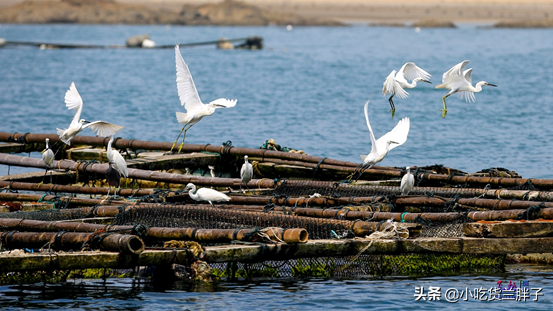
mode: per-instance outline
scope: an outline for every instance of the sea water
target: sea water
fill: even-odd
[[[411,127],[407,142],[389,153],[380,164],[386,166],[421,166],[439,164],[469,172],[495,167],[508,168],[527,178],[552,178],[553,52],[553,29],[497,29],[463,25],[454,29],[424,29],[356,26],[348,27],[294,27],[290,32],[284,27],[225,27],[65,25],[0,25],[0,37],[10,41],[77,44],[122,45],[129,36],[147,33],[158,46],[210,41],[223,37],[231,39],[255,35],[263,37],[265,48],[257,51],[215,49],[213,45],[180,49],[190,69],[201,98],[206,103],[221,97],[239,100],[233,109],[220,109],[191,128],[185,138],[188,143],[219,145],[230,140],[234,146],[257,148],[271,138],[283,146],[304,150],[308,154],[355,162],[360,162],[359,155],[369,153],[371,145],[362,107],[368,99],[370,122],[377,138],[392,129],[402,117],[410,117]],[[465,275],[457,277],[397,278],[382,280],[314,280],[268,283],[234,283],[161,289],[115,280],[105,283],[79,281],[75,285],[0,287],[0,301],[5,308],[144,309],[265,309],[286,310],[311,308],[354,309],[487,308],[544,307],[543,302],[551,302],[552,289],[550,272],[538,272],[518,266],[501,275]],[[175,49],[42,49],[26,46],[7,46],[0,49],[0,132],[55,133],[56,128],[67,128],[74,114],[64,106],[64,94],[73,81],[84,100],[82,117],[88,120],[102,120],[126,126],[117,136],[133,139],[173,142],[181,128],[175,117],[175,112],[184,110],[179,101],[175,81]],[[416,287],[441,287],[444,295],[446,290],[494,286],[498,280],[529,281],[531,287],[544,288],[538,302],[493,301],[489,302],[462,300],[455,304],[442,301],[415,301]],[[482,80],[498,85],[475,94],[476,102],[469,104],[454,94],[447,99],[448,115],[441,118],[442,98],[448,91],[433,89],[441,80],[442,73],[463,60],[471,60],[473,84]],[[393,69],[397,70],[409,60],[432,74],[432,84],[420,83],[405,99],[395,98],[396,112],[392,119],[387,96],[382,96],[382,82]],[[0,165],[0,175],[19,173],[28,170]],[[89,129],[80,135],[93,135]]]

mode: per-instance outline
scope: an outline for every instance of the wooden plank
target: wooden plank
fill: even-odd
[[[322,257],[338,257],[365,254],[445,253],[488,254],[553,253],[553,238],[546,238],[493,239],[473,238],[451,238],[447,239],[431,238],[407,239],[409,240],[383,239],[373,240],[360,238],[344,240],[314,240],[299,244],[259,244],[212,246],[205,247],[205,255],[203,259],[207,262],[254,262],[259,261]],[[0,272],[31,270],[103,268],[130,268],[134,266],[151,265],[188,264],[191,257],[188,250],[182,249],[169,249],[167,250],[146,250],[139,255],[131,256],[122,256],[117,252],[27,253],[16,251],[0,253]]]
[[[535,238],[476,238],[466,237],[468,238],[462,238],[462,252],[469,254],[517,254],[540,253],[553,253],[553,238],[549,237]]]
[[[463,225],[463,234],[468,237],[500,238],[510,238],[517,237],[521,238],[526,237],[544,237],[553,236],[553,221],[505,221],[501,222],[497,221],[498,222],[484,222],[468,223]]]

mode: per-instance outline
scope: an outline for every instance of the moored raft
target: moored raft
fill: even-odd
[[[482,268],[503,269],[507,254],[553,253],[553,180],[524,178],[511,171],[495,168],[471,174],[439,166],[412,168],[416,183],[409,195],[400,195],[399,181],[405,172],[403,168],[376,166],[359,174],[359,164],[300,153],[279,151],[274,144],[266,144],[260,149],[234,147],[228,143],[222,146],[185,144],[181,154],[168,153],[173,144],[117,138],[112,144],[126,159],[130,178],[122,180],[116,197],[109,197],[105,174],[108,167],[104,148],[109,140],[101,137],[75,136],[71,148],[63,147],[52,164],[52,184],[48,184],[50,173],[44,179],[44,171],[0,177],[0,187],[6,191],[0,194],[0,241],[5,252],[0,254],[0,272],[65,270],[95,268],[126,269],[142,266],[166,266],[179,275],[177,265],[184,265],[194,271],[185,278],[210,280],[214,278],[263,277],[349,276],[441,273]],[[47,137],[53,144],[58,138],[56,134],[0,133],[0,164],[46,169],[42,160],[8,153],[41,152]],[[215,202],[215,209],[207,202],[195,202],[183,190],[188,183],[219,190],[231,198],[229,202]],[[254,168],[254,177],[241,192],[240,167],[246,154]],[[114,240],[132,239],[133,252],[115,243],[115,248],[101,244]],[[43,205],[43,211],[32,210],[29,205]],[[60,243],[71,237],[72,243]]]

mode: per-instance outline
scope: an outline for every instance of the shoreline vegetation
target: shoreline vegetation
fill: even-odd
[[[245,26],[287,25],[302,26],[345,26],[353,24],[365,24],[371,26],[417,27],[455,27],[459,23],[473,23],[506,28],[553,28],[553,0],[529,0],[524,2],[509,0],[422,0],[414,2],[407,0],[344,0],[340,1],[320,0],[277,0],[273,1],[253,0],[67,0],[6,0],[0,7],[0,23],[9,24],[48,24],[52,23],[83,24],[151,24]]]

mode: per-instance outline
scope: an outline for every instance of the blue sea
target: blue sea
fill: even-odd
[[[440,164],[470,173],[496,166],[517,171],[524,178],[552,178],[553,138],[553,29],[489,29],[466,23],[455,29],[425,29],[355,26],[347,27],[294,27],[290,32],[283,27],[227,27],[52,25],[0,25],[0,37],[10,41],[79,44],[122,45],[129,36],[146,33],[159,45],[209,41],[224,37],[231,39],[255,35],[263,37],[265,46],[261,51],[218,50],[212,45],[181,49],[203,101],[208,102],[222,97],[239,100],[235,108],[218,110],[188,131],[186,142],[218,145],[230,140],[234,146],[257,148],[271,137],[283,146],[304,150],[307,154],[357,162],[372,149],[362,106],[368,99],[371,124],[377,138],[386,133],[404,116],[412,120],[407,143],[391,151],[380,164],[386,166],[420,166]],[[133,285],[127,280],[111,280],[106,283],[76,281],[75,285],[0,287],[0,308],[71,309],[93,310],[100,309],[234,310],[253,309],[286,310],[311,309],[370,309],[515,308],[548,309],[553,290],[551,273],[526,266],[511,266],[504,275],[464,275],[456,277],[396,278],[381,280],[310,280],[268,283],[234,283],[161,289]],[[82,117],[88,120],[102,120],[125,126],[118,136],[130,139],[173,141],[181,128],[174,113],[185,109],[179,103],[175,81],[175,49],[68,49],[46,50],[25,46],[0,47],[0,132],[54,133],[57,127],[66,128],[74,115],[64,105],[64,94],[73,81],[85,102]],[[442,301],[415,301],[415,287],[467,288],[492,287],[499,279],[515,281],[529,280],[530,286],[544,289],[538,301],[460,301],[454,304]],[[448,115],[441,118],[442,98],[448,91],[433,89],[441,80],[442,73],[463,60],[469,60],[474,84],[481,79],[497,85],[476,93],[476,103],[467,103],[456,95],[448,97]],[[395,98],[396,112],[392,120],[387,96],[382,96],[382,82],[393,69],[397,70],[409,60],[431,73],[433,85],[423,83],[410,91],[406,99]],[[0,166],[0,175],[19,173],[25,169]],[[81,135],[93,135],[88,129]]]

